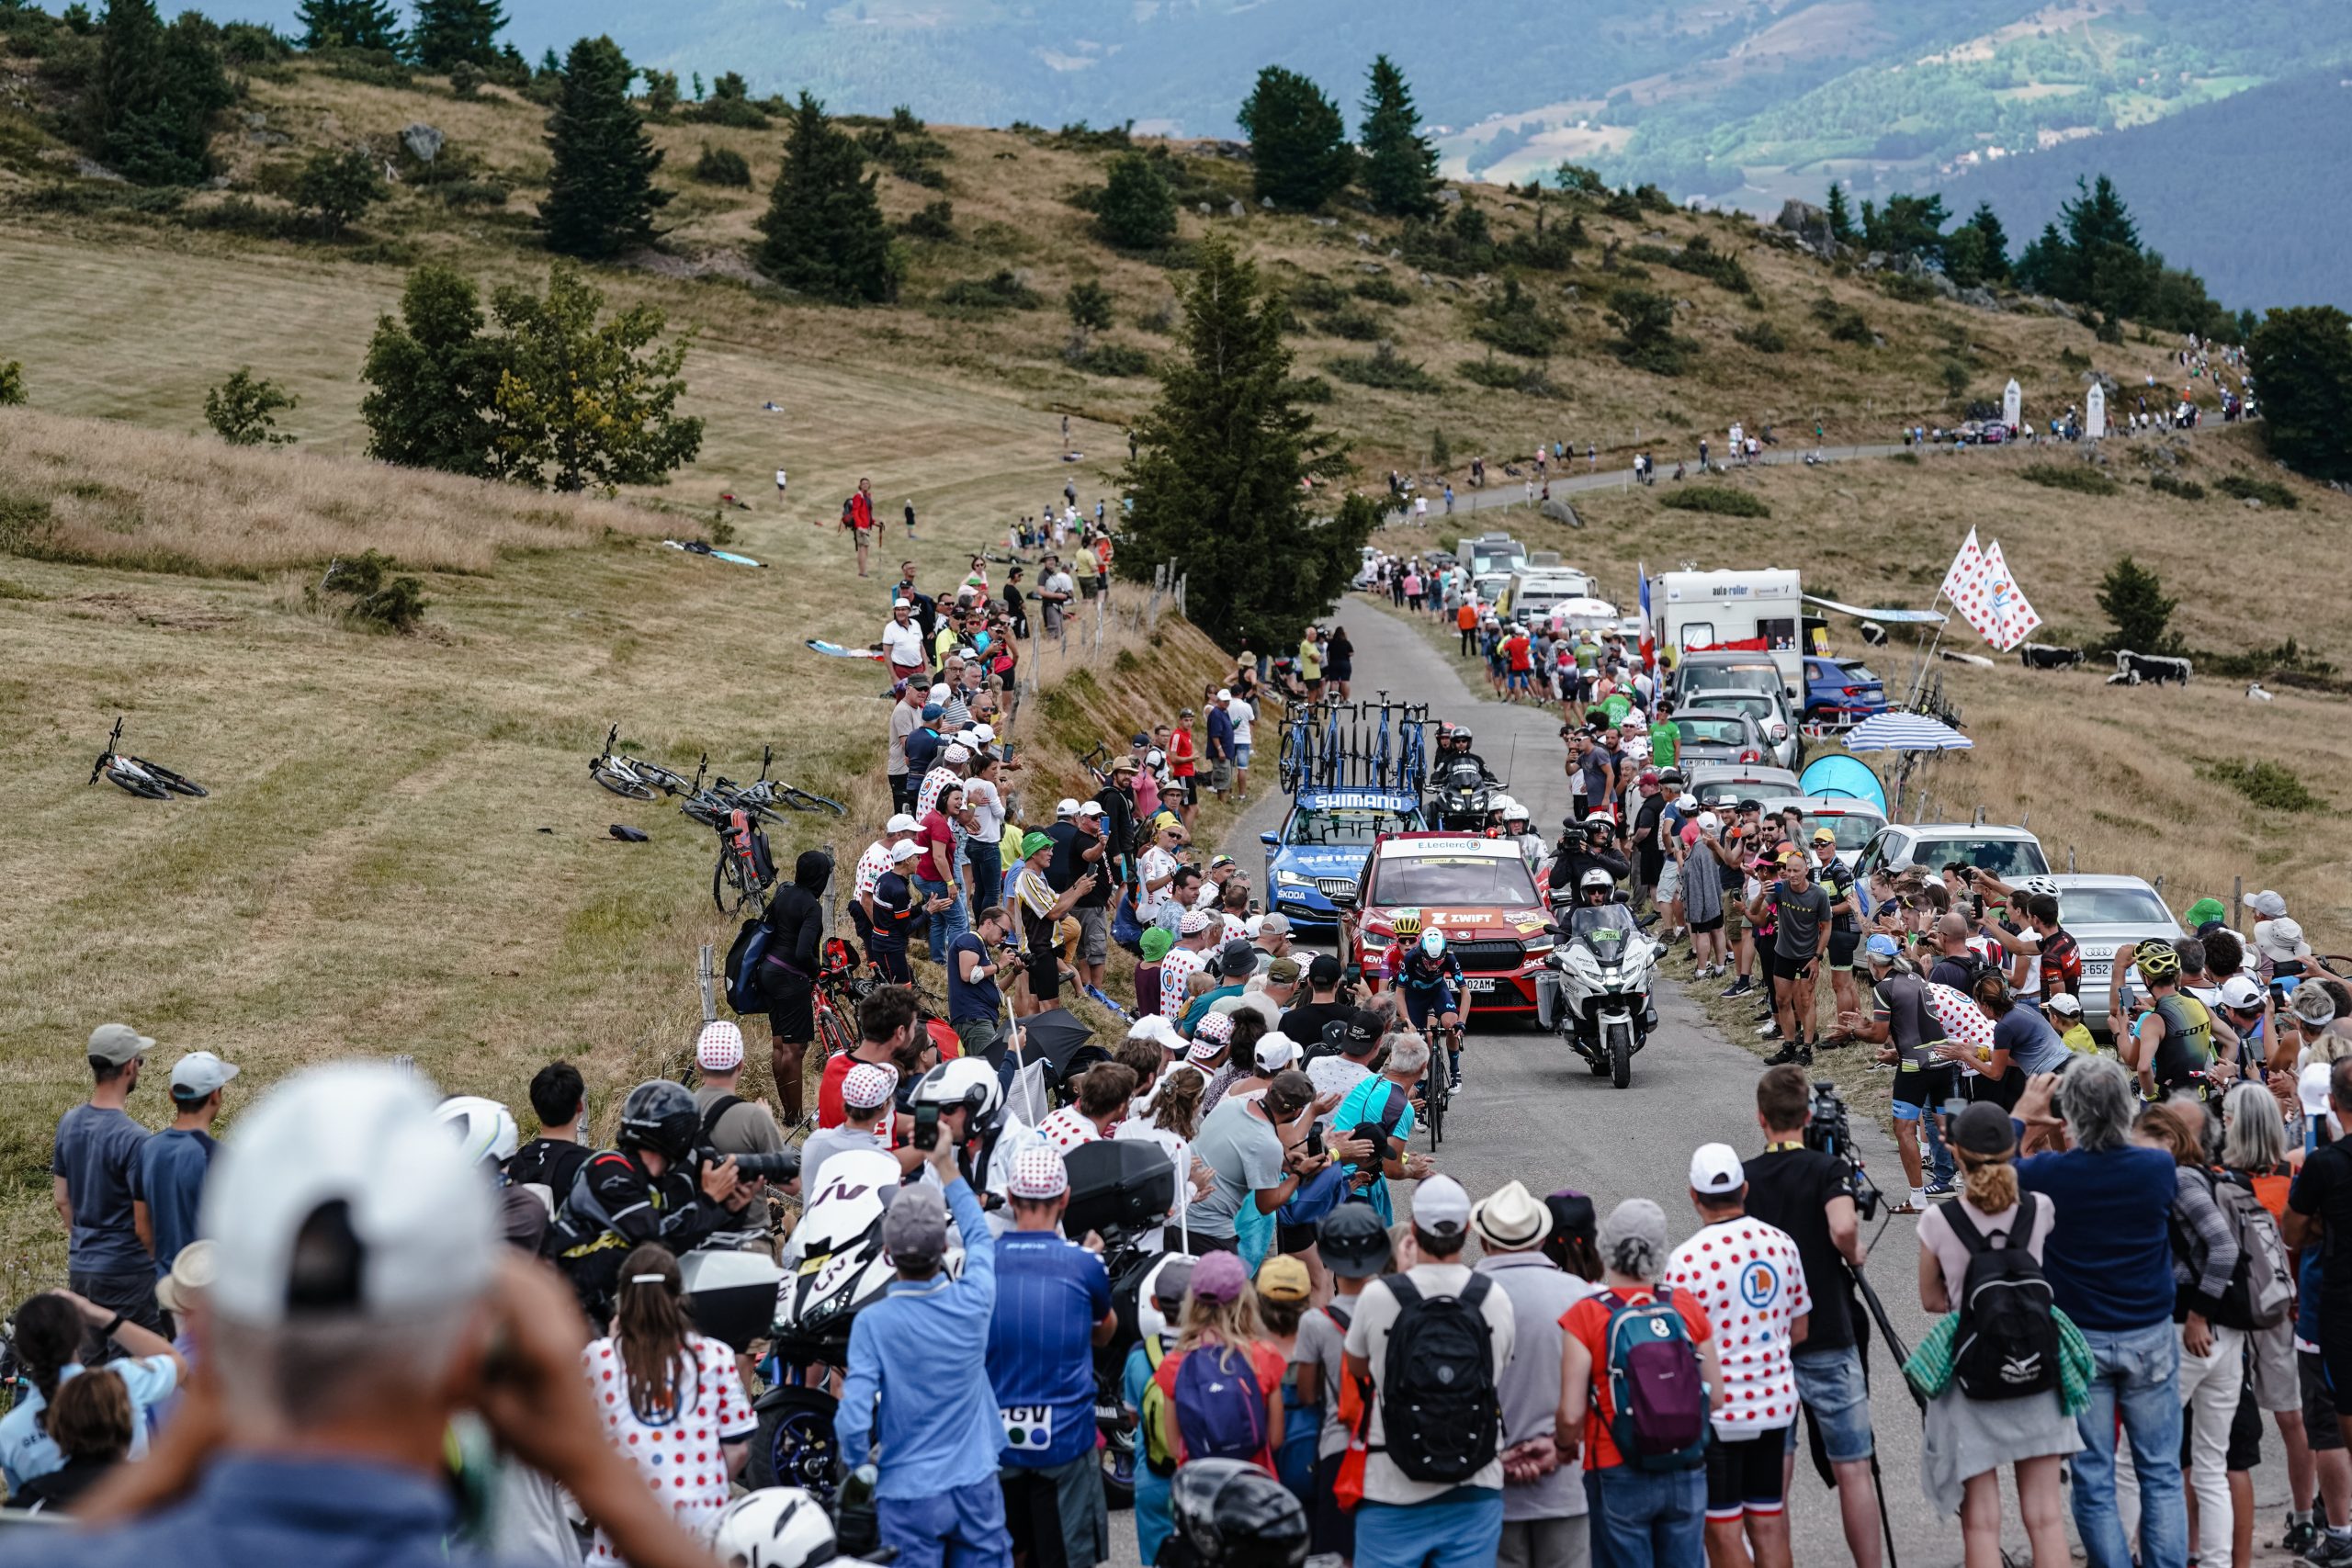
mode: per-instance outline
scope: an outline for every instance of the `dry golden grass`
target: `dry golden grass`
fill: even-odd
[[[586,497],[546,495],[447,475],[362,465],[311,453],[265,447],[232,447],[214,441],[9,408],[0,412],[0,502],[7,510],[6,545],[14,554],[165,571],[245,576],[316,564],[374,547],[411,570],[487,571],[503,553],[592,545],[607,536],[659,536],[662,519],[636,507]]]

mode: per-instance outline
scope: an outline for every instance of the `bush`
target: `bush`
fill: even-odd
[[[424,597],[421,581],[413,576],[399,576],[353,603],[346,614],[351,621],[370,628],[390,633],[405,634],[415,630],[430,603]]]
[[[2232,499],[2258,501],[2266,506],[2292,510],[2298,507],[2299,500],[2291,491],[2278,481],[2232,473],[2215,479],[2215,488]]]
[[[304,165],[293,189],[294,205],[311,216],[320,231],[330,237],[339,235],[352,223],[364,217],[368,208],[390,195],[372,155],[356,148],[340,152],[321,148]]]
[[[1419,365],[1398,355],[1392,344],[1381,343],[1370,356],[1339,356],[1326,362],[1326,367],[1333,376],[1364,387],[1421,394],[1441,391],[1442,384]]]
[[[2233,788],[2259,808],[2290,813],[2300,813],[2326,809],[2327,802],[2303,784],[2296,774],[2268,759],[2249,763],[2240,759],[2222,759],[2204,763],[2199,770],[2205,777]]]
[[[1164,300],[1137,318],[1136,324],[1144,330],[1161,335],[1170,335],[1176,328],[1177,308],[1173,300]]]
[[[292,435],[275,434],[275,413],[298,407],[299,400],[270,380],[254,378],[248,367],[240,367],[221,384],[208,390],[203,406],[207,421],[224,442],[233,446],[283,445],[295,441]]]
[[[1066,361],[1081,371],[1105,377],[1132,378],[1150,375],[1155,366],[1150,354],[1139,348],[1111,343],[1097,343],[1084,348],[1074,350],[1065,355]]]
[[[1733,334],[1735,341],[1758,353],[1776,355],[1785,352],[1789,345],[1786,336],[1770,321],[1762,321],[1736,330]]]
[[[447,73],[452,96],[461,100],[470,100],[477,97],[483,79],[481,71],[471,62],[460,61],[452,64]],[[674,91],[674,76],[671,81]]]
[[[1100,239],[1117,248],[1143,251],[1157,250],[1169,244],[1177,235],[1177,218],[1174,194],[1161,169],[1164,161],[1128,152],[1111,162],[1105,186],[1094,196],[1095,230]],[[1125,141],[1124,130],[1119,135],[1122,146]]]
[[[1611,297],[1608,310],[1623,334],[1612,346],[1622,360],[1632,367],[1663,376],[1679,375],[1686,367],[1691,345],[1672,333],[1674,308],[1673,301],[1645,288],[1620,287]]]
[[[1316,275],[1306,275],[1293,285],[1288,291],[1288,299],[1294,310],[1324,312],[1340,310],[1347,306],[1349,295],[1334,280]]]
[[[1287,400],[1309,405],[1328,405],[1336,401],[1336,389],[1329,381],[1319,376],[1291,377],[1284,383],[1283,391]]]
[[[0,362],[0,407],[23,405],[27,399],[21,362],[13,361]]]
[[[1011,269],[1001,269],[984,279],[960,279],[946,285],[938,297],[939,302],[946,306],[985,310],[1016,309],[1035,310],[1044,305],[1043,297],[1022,283]]]
[[[1561,399],[1566,395],[1549,378],[1546,370],[1541,366],[1524,367],[1496,361],[1491,356],[1484,360],[1462,362],[1457,367],[1457,373],[1469,381],[1490,389],[1548,400]]]
[[[694,177],[701,182],[718,186],[747,188],[752,185],[752,174],[748,160],[739,152],[724,147],[716,147],[705,142],[693,170]]]
[[[1891,298],[1903,302],[1916,304],[1929,304],[1940,297],[1939,291],[1926,277],[1904,273],[1883,273],[1878,279],[1879,288]]]
[[[435,186],[430,188],[442,202],[452,209],[504,207],[511,194],[507,186],[497,182],[474,179],[463,179]]]
[[[300,227],[296,214],[288,208],[259,203],[245,196],[232,196],[219,202],[187,209],[178,216],[181,226],[194,231],[240,233],[265,239],[282,239],[295,234]]]
[[[1315,325],[1324,334],[1358,342],[1377,342],[1383,335],[1383,322],[1370,311],[1354,309],[1344,309],[1317,319]]]
[[[2120,487],[2102,470],[2085,464],[2064,464],[2037,461],[2019,469],[2019,477],[2030,482],[2049,488],[2096,496],[2111,496],[2120,493]]]
[[[1413,300],[1413,294],[1402,286],[1385,277],[1373,276],[1360,280],[1353,285],[1351,291],[1358,298],[1377,303],[1398,307],[1409,305]]]
[[[952,241],[956,237],[953,223],[954,208],[951,201],[941,199],[927,204],[905,220],[900,226],[901,231],[911,237],[938,241]]]
[[[1965,394],[1971,378],[1967,366],[1956,358],[1948,357],[1939,362],[1939,374],[1948,396],[1957,400]]]
[[[1660,498],[1661,504],[1674,509],[1721,515],[1748,518],[1768,518],[1771,515],[1770,506],[1751,491],[1719,484],[1703,484],[1690,488],[1670,491]]]
[[[2153,491],[2189,501],[2202,501],[2208,493],[2203,486],[2192,480],[2184,480],[2165,472],[2157,472],[2149,479],[2149,485]]]

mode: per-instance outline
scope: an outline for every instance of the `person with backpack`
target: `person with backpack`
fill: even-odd
[[[1121,1379],[1121,1408],[1136,1427],[1133,1510],[1139,1562],[1152,1565],[1172,1529],[1171,1482],[1176,1464],[1172,1452],[1154,1446],[1154,1438],[1166,1432],[1165,1419],[1157,1419],[1164,1397],[1158,1393],[1155,1378],[1158,1368],[1173,1350],[1182,1332],[1182,1316],[1194,1263],[1189,1257],[1173,1253],[1153,1267],[1140,1289],[1137,1316],[1141,1337],[1128,1351]]]
[[[2050,1197],[2018,1190],[2016,1129],[1997,1104],[1972,1104],[1952,1121],[1951,1138],[1962,1176],[1962,1191],[1952,1203],[1932,1207],[1917,1224],[1920,1305],[1932,1314],[1960,1310],[1955,1377],[1928,1406],[1921,1461],[1922,1489],[1939,1516],[1960,1515],[1966,1560],[1997,1561],[2002,1535],[2000,1466],[2010,1463],[2035,1568],[2066,1568],[2069,1561],[2062,1506],[2064,1459],[2082,1449],[2081,1434],[2061,1404],[2055,1362],[2058,1334],[2041,1258],[2058,1213]],[[2047,1373],[2017,1392],[1985,1384],[1977,1369],[2005,1364],[2046,1366]]]
[[[1154,1372],[1158,1429],[1149,1439],[1179,1466],[1195,1459],[1230,1459],[1252,1464],[1274,1476],[1274,1453],[1283,1440],[1284,1359],[1262,1337],[1249,1271],[1236,1253],[1213,1250],[1193,1267],[1177,1342]]]
[[[1404,1272],[1375,1281],[1364,1291],[1345,1337],[1345,1376],[1369,1387],[1362,1503],[1356,1508],[1356,1568],[1491,1568],[1499,1552],[1504,1521],[1500,1375],[1512,1360],[1517,1321],[1510,1297],[1460,1259],[1472,1218],[1468,1194],[1453,1178],[1438,1174],[1422,1181],[1414,1192],[1411,1237],[1418,1260]]]
[[[1253,1280],[1263,1338],[1284,1359],[1282,1395],[1283,1411],[1283,1438],[1275,1451],[1276,1475],[1304,1506],[1311,1505],[1313,1473],[1320,1434],[1319,1406],[1299,1384],[1296,1344],[1313,1290],[1306,1265],[1296,1256],[1269,1256]],[[1319,1240],[1319,1232],[1308,1226],[1309,1241]]]
[[[1557,1266],[1542,1249],[1554,1230],[1552,1210],[1515,1179],[1473,1207],[1472,1223],[1483,1252],[1476,1272],[1491,1278],[1512,1305],[1515,1325],[1513,1356],[1498,1379],[1504,1435],[1504,1527],[1498,1568],[1580,1568],[1589,1562],[1588,1503],[1578,1472],[1562,1461],[1555,1436],[1563,1337],[1562,1320],[1571,1306],[1597,1292],[1596,1286]]]
[[[1317,1227],[1317,1251],[1334,1287],[1331,1299],[1304,1314],[1294,1352],[1293,1368],[1301,1402],[1321,1412],[1309,1511],[1313,1553],[1353,1557],[1354,1513],[1339,1505],[1335,1485],[1353,1432],[1363,1420],[1361,1388],[1344,1375],[1344,1338],[1365,1288],[1393,1266],[1393,1250],[1387,1229],[1364,1203],[1344,1203],[1323,1217]]]
[[[1740,1333],[1741,1352],[1725,1359],[1706,1454],[1708,1554],[1711,1560],[1741,1563],[1751,1556],[1759,1568],[1789,1568],[1792,1559],[1785,1500],[1784,1452],[1798,1406],[1792,1351],[1805,1340],[1813,1301],[1797,1243],[1789,1234],[1746,1213],[1747,1179],[1743,1164],[1729,1145],[1707,1144],[1695,1150],[1689,1169],[1690,1198],[1702,1227],[1672,1253],[1664,1276],[1667,1283],[1697,1298],[1710,1322]]]
[[[616,1148],[593,1155],[583,1165],[571,1192],[560,1200],[544,1249],[567,1277],[593,1324],[609,1322],[628,1250],[654,1241],[677,1255],[692,1249],[716,1232],[741,1227],[740,1213],[751,1200],[750,1185],[741,1181],[732,1156],[707,1165],[695,1158],[704,1116],[692,1093],[674,1080],[655,1077],[632,1088],[622,1103]]]
[[[1704,1560],[1705,1467],[1710,1431],[1710,1400],[1720,1387],[1719,1354],[1708,1315],[1694,1295],[1658,1283],[1668,1260],[1665,1212],[1651,1199],[1623,1201],[1599,1225],[1596,1244],[1602,1267],[1601,1290],[1565,1312],[1556,1442],[1564,1459],[1582,1453],[1594,1555],[1611,1568],[1700,1568]]]
[[[695,1055],[703,1083],[694,1093],[701,1118],[700,1145],[726,1156],[782,1151],[787,1145],[773,1111],[765,1102],[743,1099],[738,1092],[745,1056],[744,1043],[739,1027],[728,1020],[715,1020],[702,1026]],[[741,1225],[764,1234],[770,1224],[770,1208],[763,1196],[765,1180],[752,1180],[742,1185],[752,1195],[741,1213]]]
[[[2269,1413],[2278,1426],[2290,1479],[2291,1506],[2283,1548],[2299,1555],[2319,1544],[2315,1512],[2316,1467],[2301,1417],[2302,1402],[2295,1342],[2298,1300],[2271,1325],[2256,1328],[2248,1337],[2249,1391],[2257,1412]],[[2251,1192],[2271,1218],[2274,1240],[2284,1258],[2283,1225],[2296,1168],[2289,1162],[2286,1128],[2278,1100],[2261,1081],[2234,1085],[2225,1097],[2222,1167],[2227,1179]],[[2251,1529],[2251,1517],[2240,1518],[2241,1529]]]

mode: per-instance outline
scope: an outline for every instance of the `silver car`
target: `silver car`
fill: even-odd
[[[2132,875],[2080,874],[2052,876],[2057,886],[2061,926],[2076,940],[2083,970],[2080,998],[2086,1022],[2102,1034],[2109,1001],[2113,954],[2122,944],[2179,940],[2187,934],[2150,883]]]
[[[1734,709],[1747,714],[1758,726],[1766,742],[1766,763],[1795,772],[1803,771],[1804,751],[1802,737],[1790,717],[1785,699],[1781,694],[1745,690],[1723,689],[1696,693],[1689,698],[1684,712]]]
[[[1678,708],[1668,716],[1679,731],[1678,761],[1687,769],[1695,764],[1710,763],[1772,766],[1767,752],[1767,742],[1759,725],[1745,712],[1734,707],[1697,708]]]
[[[1837,839],[1836,856],[1851,870],[1862,851],[1886,824],[1883,814],[1869,801],[1852,797],[1821,797],[1800,795],[1765,796],[1761,803],[1766,814],[1775,814],[1794,807],[1804,814],[1804,842],[1809,846],[1814,830],[1826,826]]]

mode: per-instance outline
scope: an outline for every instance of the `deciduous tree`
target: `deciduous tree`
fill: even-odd
[[[443,264],[426,264],[410,274],[403,289],[401,318],[379,317],[362,370],[368,388],[360,410],[368,432],[368,456],[383,461],[477,476],[492,473],[492,435],[489,413],[499,382],[503,349],[486,334],[479,294],[470,280]]]
[[[600,322],[603,298],[570,263],[556,264],[544,297],[513,287],[499,290],[492,310],[507,335],[491,417],[496,469],[505,478],[567,491],[666,482],[672,471],[695,458],[701,446],[704,422],[674,412],[685,387],[679,375],[691,338],[661,344],[666,317],[650,305],[630,307]]]

